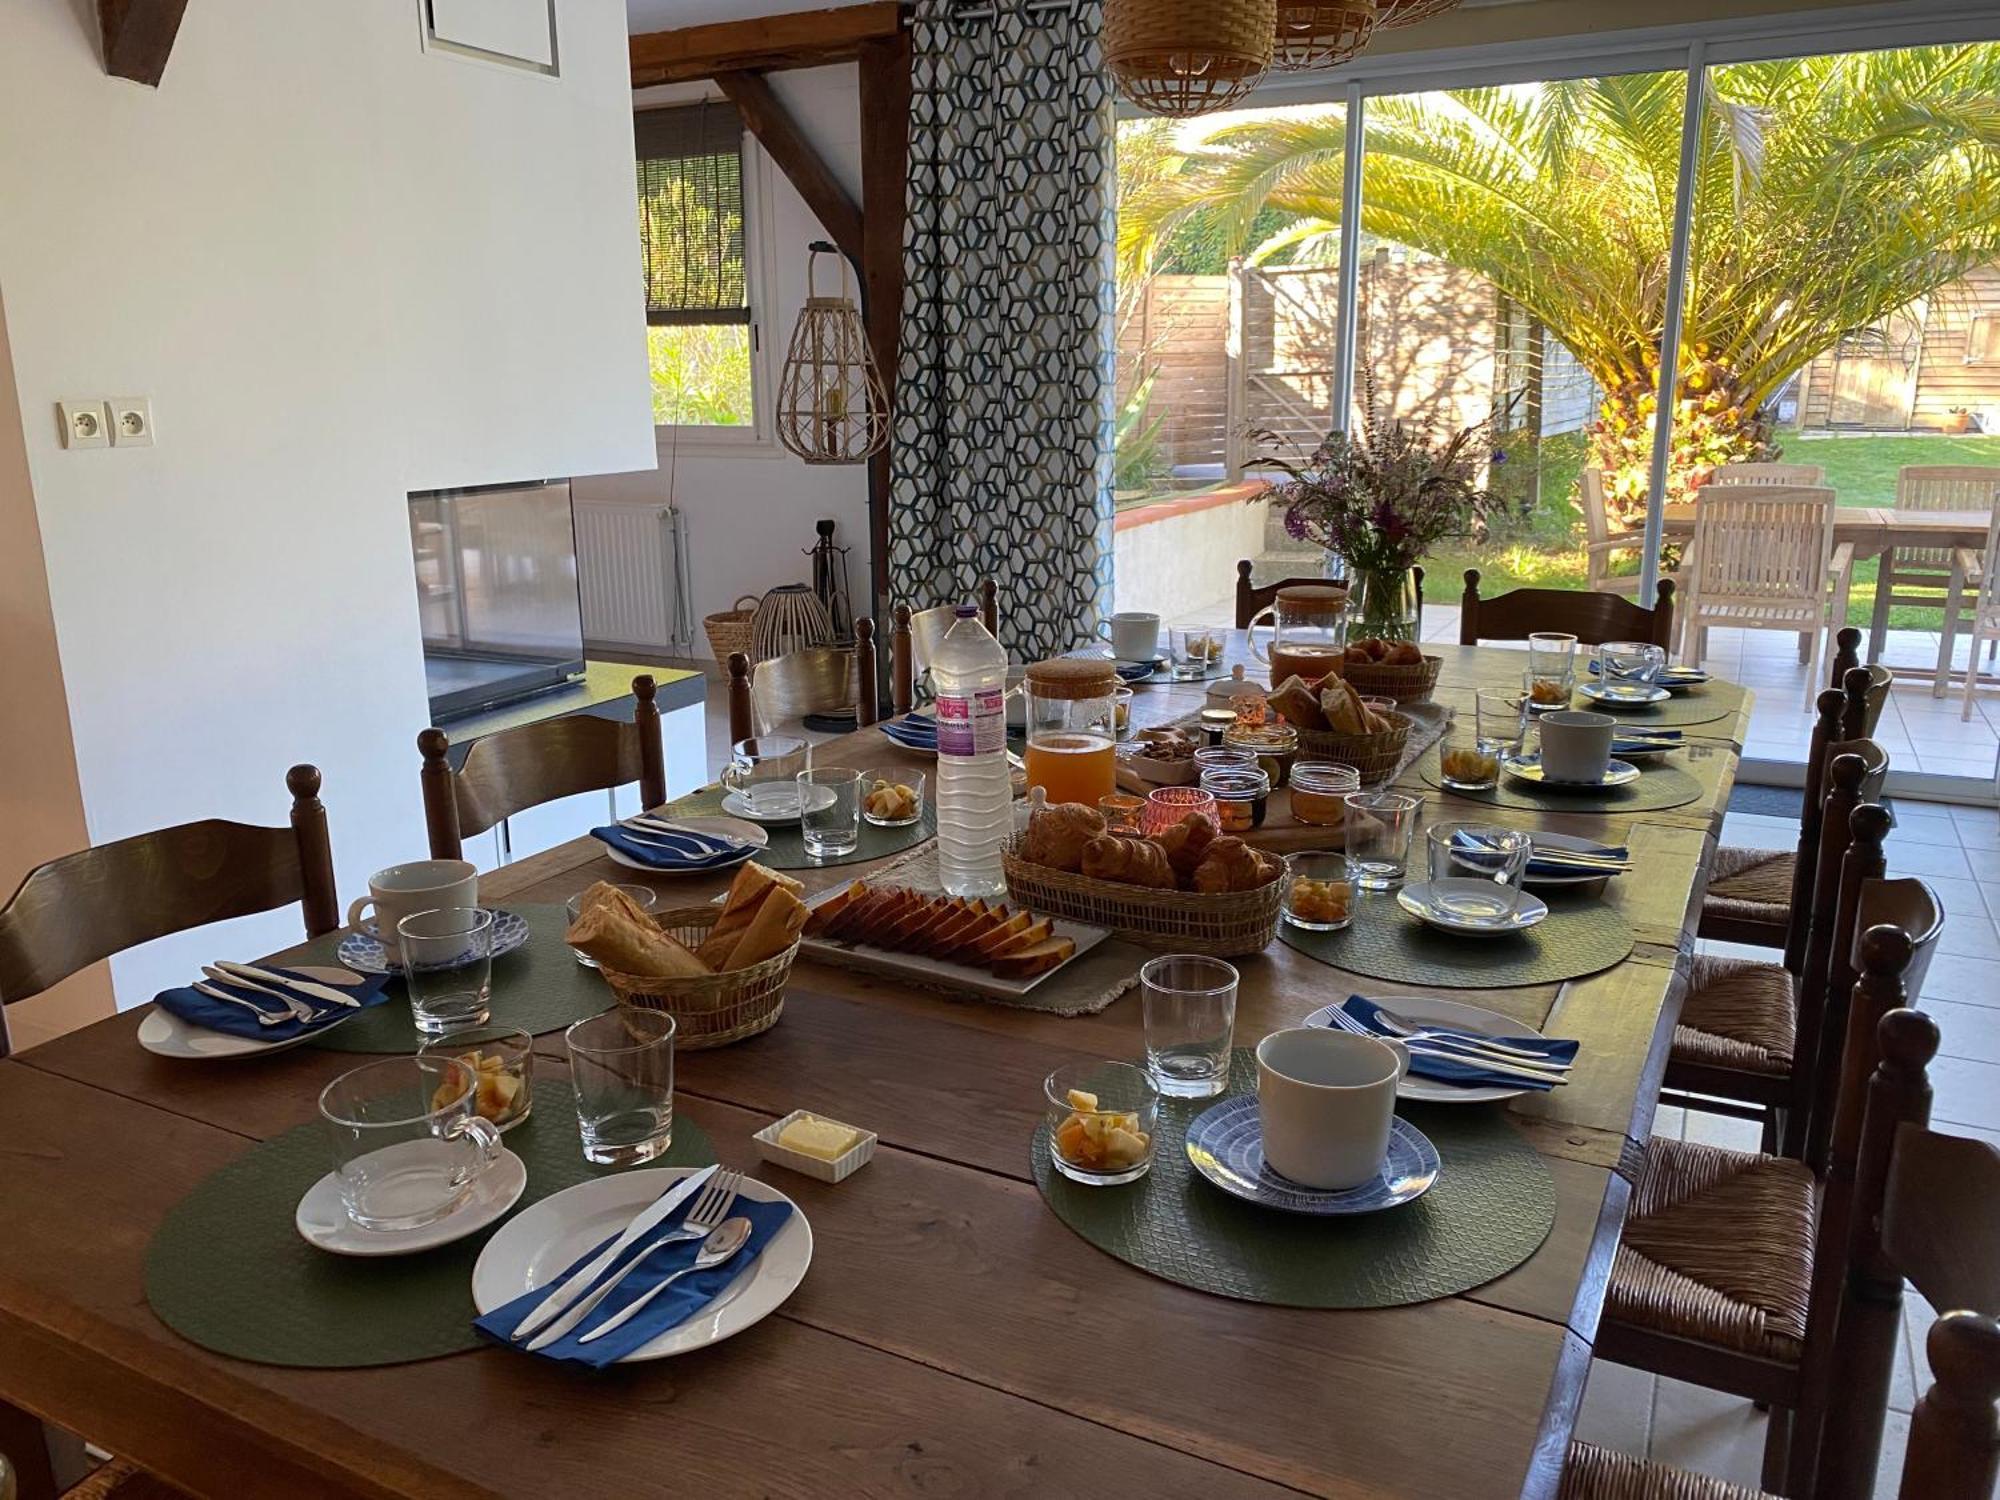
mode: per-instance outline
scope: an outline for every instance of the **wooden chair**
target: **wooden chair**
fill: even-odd
[[[1959,549],[1932,547],[1892,547],[1881,556],[1871,623],[1868,662],[1878,662],[1885,646],[1890,610],[1898,605],[1942,610],[1944,623],[1938,667],[1941,675],[1949,670],[1951,638],[1959,609],[1976,603],[1984,582],[1982,555]],[[1898,470],[1894,509],[1901,511],[1928,512],[1963,511],[1991,512],[2000,502],[2000,467],[1949,465],[1910,465]],[[1940,685],[1933,696],[1943,696]]]
[[[1837,1325],[1828,1269],[1846,1257],[1848,1222],[1841,1207],[1818,1212],[1819,1181],[1805,1162],[1658,1137],[1650,1143],[1613,1264],[1596,1355],[1771,1406],[1763,1469],[1763,1487],[1780,1494],[1803,1495],[1789,1480],[1811,1475],[1828,1396],[1821,1375]],[[1876,934],[1901,928],[1902,974],[1916,983],[1942,928],[1942,910],[1924,882],[1861,877],[1848,883],[1852,926],[1835,937],[1844,962],[1852,963],[1855,931],[1869,932],[1862,959],[1888,952]],[[1843,1049],[1843,1074],[1867,1076],[1877,1058],[1872,1036]],[[1856,986],[1850,1016],[1871,1004]],[[1846,1111],[1852,1088],[1829,1107]]]
[[[431,855],[435,858],[462,858],[462,839],[484,832],[513,814],[562,797],[639,782],[643,808],[655,808],[667,800],[663,745],[654,678],[644,673],[633,678],[634,720],[624,723],[587,714],[574,714],[519,726],[477,739],[455,773],[448,762],[449,738],[441,728],[426,728],[416,738],[422,761],[420,776]]]
[[[58,857],[31,870],[0,912],[0,1005],[25,1000],[102,959],[155,938],[299,902],[308,938],[341,925],[325,810],[319,798],[322,777],[316,767],[304,764],[290,768],[285,781],[292,798],[289,828],[273,828],[215,819],[169,827]],[[0,1057],[9,1053],[4,1010],[0,1010]]]
[[[1707,632],[1713,626],[1791,631],[1800,637],[1800,660],[1807,665],[1805,706],[1811,707],[1823,647],[1831,631],[1845,623],[1853,558],[1852,544],[1833,545],[1835,491],[1825,487],[1761,485],[1707,485],[1698,493],[1694,534],[1686,567],[1681,629],[1683,660],[1698,661],[1706,658]]]
[[[1773,462],[1751,462],[1719,465],[1712,471],[1706,485],[1756,485],[1823,486],[1825,470],[1822,465]]]
[[[1586,587],[1591,591],[1636,594],[1640,581],[1638,573],[1614,575],[1609,571],[1612,554],[1623,551],[1640,551],[1644,544],[1644,530],[1612,528],[1602,468],[1588,467],[1581,471],[1579,478],[1579,504],[1585,524],[1587,561]]]
[[[909,712],[915,703],[915,683],[928,670],[931,659],[955,620],[956,605],[945,605],[913,612],[908,605],[898,604],[892,608],[891,655],[891,711],[899,715]],[[983,626],[998,640],[1000,635],[997,602],[997,583],[987,576],[978,585],[978,606]]]
[[[872,621],[865,618],[855,621],[856,642],[852,648],[810,647],[759,662],[750,671],[753,733],[766,735],[795,728],[807,715],[855,713],[858,728],[873,724],[879,718],[877,665]]]
[[[1978,686],[1980,650],[1982,643],[2000,644],[2000,568],[1986,567],[1984,560],[2000,558],[2000,495],[1996,496],[1984,548],[1977,566],[1970,567],[1962,562],[1954,570],[1956,576],[1972,578],[1971,640],[1962,699],[1961,722],[1970,720]],[[1955,589],[1947,595],[1939,666],[1933,682],[1933,697],[1941,697],[1948,688],[1960,603],[1960,593]]]
[[[1487,640],[1525,640],[1533,632],[1555,631],[1573,634],[1586,645],[1628,640],[1650,642],[1671,651],[1676,584],[1670,579],[1660,580],[1653,609],[1608,594],[1548,588],[1522,588],[1486,600],[1479,597],[1480,572],[1467,569],[1460,616],[1460,644],[1475,645]]]

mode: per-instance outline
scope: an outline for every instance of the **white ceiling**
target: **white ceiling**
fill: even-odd
[[[628,28],[635,33],[790,13],[823,5],[828,0],[627,0]]]

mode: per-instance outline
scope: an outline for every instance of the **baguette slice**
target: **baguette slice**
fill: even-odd
[[[1009,953],[994,960],[990,966],[992,973],[999,978],[1017,980],[1031,979],[1057,968],[1075,953],[1075,942],[1067,937],[1050,937],[1039,943]]]
[[[809,915],[808,908],[796,895],[780,886],[769,889],[759,903],[756,917],[730,955],[730,968],[743,969],[785,952],[797,938]]]
[[[616,902],[602,901],[580,915],[564,934],[568,942],[612,972],[652,978],[687,978],[714,972],[683,945],[648,919],[632,920]]]
[[[735,960],[734,948],[753,923],[765,897],[774,889],[784,889],[796,899],[803,895],[803,884],[789,876],[769,869],[752,860],[739,867],[726,896],[721,916],[697,951],[697,956],[717,971],[745,966]]]

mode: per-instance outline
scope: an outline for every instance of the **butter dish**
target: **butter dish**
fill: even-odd
[[[838,1183],[866,1164],[872,1156],[878,1138],[876,1134],[803,1110],[796,1110],[754,1134],[762,1159],[825,1182]],[[780,1137],[788,1126],[808,1117],[842,1130],[854,1131],[856,1140],[836,1158],[828,1159],[780,1144]]]

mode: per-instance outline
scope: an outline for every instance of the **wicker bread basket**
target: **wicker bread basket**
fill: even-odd
[[[704,617],[704,626],[714,658],[719,663],[726,663],[730,655],[738,652],[752,656],[752,623],[761,598],[755,595],[742,595],[729,610],[710,614]]]
[[[743,969],[693,977],[668,979],[628,975],[605,968],[600,970],[621,1005],[668,1013],[676,1019],[675,1047],[681,1050],[700,1050],[741,1040],[771,1028],[781,1013],[785,987],[799,947],[797,940],[784,952]],[[672,908],[651,914],[656,925],[691,950],[699,947],[722,913],[718,905]]]
[[[1002,867],[1011,898],[1034,911],[1109,929],[1119,936],[1154,948],[1224,957],[1249,955],[1263,950],[1277,936],[1285,881],[1279,877],[1252,891],[1214,894],[1144,888],[1065,872],[1018,858],[1018,834],[1006,848]]]
[[[1362,695],[1391,698],[1400,704],[1429,702],[1432,696],[1442,667],[1441,657],[1426,655],[1420,665],[1391,665],[1384,663],[1346,663],[1337,669],[1340,675]]]
[[[1357,735],[1328,730],[1299,729],[1298,759],[1327,762],[1348,766],[1355,770],[1363,786],[1376,785],[1390,778],[1397,769],[1411,733],[1412,721],[1408,715],[1391,712],[1387,716],[1393,724],[1389,730]]]

